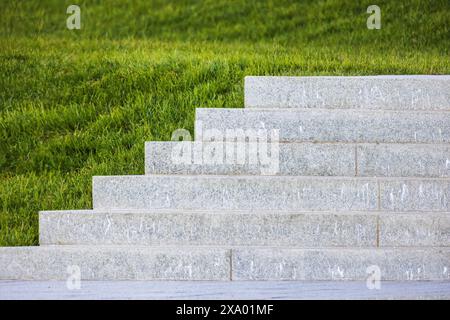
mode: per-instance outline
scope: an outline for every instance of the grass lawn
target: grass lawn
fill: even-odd
[[[450,4],[449,0],[375,1],[381,9],[382,30],[368,30],[366,9],[374,1],[335,0],[293,1],[257,1],[229,0],[185,1],[149,0],[119,1],[78,1],[81,11],[82,30],[67,30],[66,25],[66,8],[75,1],[47,0],[8,1],[0,0],[0,246],[38,245],[38,210],[91,208],[91,176],[96,175],[144,174],[144,142],[151,140],[169,140],[173,130],[184,127],[192,132],[195,107],[243,107],[243,80],[245,75],[362,75],[385,74],[450,74]]]

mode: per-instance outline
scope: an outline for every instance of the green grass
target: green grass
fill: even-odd
[[[382,11],[382,30],[366,29],[367,7],[372,1],[335,0],[297,1],[240,1],[220,0],[196,1],[129,1],[81,1],[82,29],[70,31],[65,28],[66,8],[73,1],[0,1],[0,245],[38,245],[37,210],[91,208],[91,179],[92,175],[127,174],[142,174],[144,165],[144,140],[169,140],[173,130],[184,127],[192,132],[195,107],[243,107],[243,79],[245,75],[360,75],[383,74],[450,74],[450,4],[448,0],[420,1],[376,1]]]

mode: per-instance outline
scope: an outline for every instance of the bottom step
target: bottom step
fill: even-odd
[[[43,246],[41,247],[0,247],[0,279],[39,280],[67,280],[74,276],[84,280],[306,280],[366,280],[371,272],[379,273],[381,280],[395,281],[410,280],[450,280],[450,248],[334,249],[315,249],[248,247],[223,248],[219,247],[179,247],[81,246]]]

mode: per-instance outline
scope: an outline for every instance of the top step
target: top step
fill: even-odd
[[[450,75],[396,75],[394,76],[354,76],[350,77],[334,76],[299,77],[246,76],[245,81],[245,107],[250,108],[312,108],[335,109],[360,109],[383,110],[450,110]]]

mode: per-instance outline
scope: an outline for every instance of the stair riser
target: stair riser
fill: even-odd
[[[380,280],[398,280],[402,281],[411,280],[441,280],[450,279],[450,249],[439,250],[435,249],[413,250],[392,249],[374,250],[345,250],[339,249],[319,250],[282,249],[245,249],[233,250],[233,280],[364,280],[369,279],[369,270],[379,270]]]
[[[441,144],[425,145],[411,145],[390,144],[386,145],[358,145],[356,153],[357,155],[357,176],[399,177],[450,177],[450,146]]]
[[[326,176],[355,176],[355,147],[348,145],[314,144],[270,144],[256,146],[246,143],[168,142],[146,142],[146,174],[194,174],[241,175],[303,175]]]
[[[275,143],[269,143],[265,146],[261,146],[259,150],[248,143],[226,142],[146,142],[145,163],[146,174],[189,174],[196,175],[200,174],[231,175],[279,175],[324,176],[398,177],[450,177],[450,147],[444,144],[426,145],[406,144],[365,145],[347,144]],[[259,154],[264,152],[267,156]]]
[[[372,215],[318,214],[271,214],[263,213],[253,214],[231,213],[191,213],[187,212],[177,213],[141,213],[127,214],[94,212],[90,213],[74,213],[42,212],[40,216],[40,245],[57,244],[91,245],[100,244],[173,245],[190,245],[287,246],[312,247],[349,246],[359,247],[364,246],[369,247],[376,246],[377,238],[377,217]]]
[[[101,247],[97,246],[83,247],[20,247],[0,248],[0,279],[41,280],[68,280],[77,268],[82,280],[230,280],[230,250],[211,248],[191,248],[187,250],[180,248],[149,248],[132,246],[128,247]]]
[[[79,270],[80,280],[353,280],[368,280],[368,270],[379,270],[380,280],[449,280],[450,254],[449,249],[335,249],[291,249],[269,248],[236,248],[230,249],[181,247],[177,249],[170,247],[154,248],[132,247],[22,247],[0,248],[0,280],[20,279],[25,280],[64,280],[71,283],[79,275],[73,271]]]
[[[450,246],[450,213],[447,212],[442,214],[433,214],[429,213],[417,214],[398,214],[380,215],[378,228],[379,234],[379,246],[384,247],[388,247],[397,246],[401,247],[414,246]]]
[[[40,212],[40,245],[206,245],[229,246],[284,246],[307,247],[387,247],[404,246],[408,247],[427,246],[450,246],[450,215],[446,213],[442,214],[425,213],[417,214],[392,214],[384,213],[377,215],[367,213],[353,214],[309,213],[311,214],[257,212],[253,213],[221,213],[183,212],[179,213],[161,212],[120,213],[88,211],[58,212]]]
[[[346,142],[369,143],[450,143],[450,112],[411,112],[336,110],[294,110],[216,109],[196,109],[195,136],[196,141],[221,141],[232,137],[231,130],[236,135],[257,139],[258,129],[260,135],[269,140],[273,139],[279,142]]]
[[[250,108],[332,108],[343,109],[347,108],[364,109],[430,110],[450,110],[450,76],[388,76],[366,77],[257,77],[247,76],[245,80],[245,107]]]
[[[442,179],[425,179],[391,180],[360,178],[289,177],[271,176],[243,176],[239,177],[225,176],[115,176],[93,177],[93,209],[184,209],[253,210],[260,209],[264,210],[331,211],[341,211],[345,210],[360,211],[450,211],[450,181]]]

